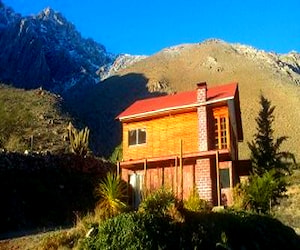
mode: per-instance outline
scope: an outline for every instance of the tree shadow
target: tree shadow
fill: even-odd
[[[65,110],[77,119],[77,126],[88,126],[90,129],[90,146],[95,154],[107,157],[112,153],[115,147],[121,143],[121,124],[116,118],[120,113],[137,100],[152,97],[163,95],[163,93],[155,92],[149,92],[147,87],[148,79],[142,74],[131,73],[121,76],[113,76],[96,85],[87,88],[86,86],[77,86],[72,89],[64,96],[65,104]]]

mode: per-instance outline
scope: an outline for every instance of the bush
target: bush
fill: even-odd
[[[211,206],[207,201],[200,198],[198,191],[195,187],[190,193],[190,194],[187,200],[184,201],[184,208],[186,208],[188,210],[195,212],[203,211],[207,211],[211,210]]]
[[[270,212],[271,207],[272,199],[274,195],[278,189],[280,185],[280,184],[279,180],[274,178],[273,174],[270,172],[266,172],[261,176],[255,175],[257,174],[252,174],[249,179],[249,184],[245,186],[246,196],[247,202],[250,206],[251,209],[257,212],[267,213]]]
[[[98,227],[98,234],[94,237],[87,238],[83,243],[82,248],[87,249],[164,249],[172,249],[176,248],[176,238],[172,239],[176,230],[174,230],[175,227],[168,218],[164,217],[156,216],[152,214],[132,212],[130,213],[125,213],[121,214],[116,217],[107,220]]]
[[[168,190],[163,187],[154,191],[147,195],[141,203],[138,210],[141,212],[144,212],[156,215],[163,216],[167,215],[172,207],[176,207],[176,206],[178,202],[175,197],[171,190]]]
[[[88,153],[89,147],[88,148],[89,142],[89,136],[90,130],[86,127],[83,129],[79,131],[75,128],[74,127],[71,122],[70,122],[68,126],[68,134],[70,142],[71,149],[73,153],[78,154],[76,155],[84,156]]]
[[[97,205],[95,210],[96,214],[101,219],[106,219],[114,216],[126,210],[127,206],[125,202],[126,195],[126,185],[120,178],[120,177],[113,173],[109,172],[106,177],[99,185],[96,189],[96,196],[100,196],[100,200]]]
[[[279,221],[269,217],[244,212],[202,213],[187,212],[185,216],[185,222],[178,222],[174,221],[168,217],[146,213],[133,212],[121,214],[104,222],[99,226],[97,235],[85,239],[81,247],[84,249],[221,249],[259,249],[299,249],[300,239],[291,228],[285,226]]]
[[[176,248],[176,238],[173,238],[176,232],[174,223],[173,225],[170,219],[154,215],[155,214],[131,212],[132,213],[124,213],[107,220],[100,225],[98,229],[98,234],[94,237],[90,237],[84,240],[82,245],[82,249],[124,249],[130,249],[134,250],[141,249],[172,249]]]

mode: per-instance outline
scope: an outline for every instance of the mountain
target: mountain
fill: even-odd
[[[244,133],[244,142],[240,144],[240,158],[249,158],[249,153],[247,142],[252,140],[256,125],[255,119],[258,114],[259,106],[259,96],[261,92],[276,106],[274,127],[276,136],[286,135],[290,138],[283,145],[283,149],[288,150],[295,153],[298,159],[300,158],[300,135],[298,131],[300,120],[300,113],[298,109],[300,105],[300,53],[293,52],[283,55],[262,51],[246,45],[232,44],[217,40],[208,40],[198,44],[185,44],[165,49],[114,73],[115,75],[88,89],[79,91],[84,98],[80,98],[75,95],[68,100],[76,116],[80,117],[97,134],[94,138],[96,151],[109,153],[121,141],[120,126],[115,117],[130,104],[139,99],[154,95],[190,90],[196,88],[196,83],[206,81],[209,87],[227,83],[235,81],[239,83],[242,118]],[[80,106],[76,105],[79,99]]]
[[[247,158],[250,154],[246,143],[252,140],[256,125],[255,120],[259,107],[258,101],[261,92],[269,98],[276,107],[275,114],[275,134],[289,136],[288,142],[284,144],[284,148],[296,153],[299,160],[300,136],[297,132],[300,120],[300,112],[296,111],[300,104],[300,54],[296,52],[281,54],[259,50],[247,45],[233,44],[213,39],[197,44],[183,44],[165,49],[151,56],[115,55],[107,52],[103,46],[90,39],[84,39],[71,23],[66,20],[62,15],[49,8],[34,16],[24,17],[16,13],[10,8],[0,4],[0,80],[20,88],[33,89],[41,86],[46,89],[63,95],[63,104],[71,118],[74,118],[91,129],[91,147],[96,154],[108,156],[121,141],[120,124],[114,119],[118,114],[136,100],[147,97],[194,89],[197,82],[207,81],[209,87],[234,81],[239,82],[242,116],[245,141],[240,145],[241,158]]]
[[[132,73],[142,74],[148,79],[148,89],[156,89],[161,81],[168,85],[163,88],[173,91],[183,91],[193,89],[197,82],[205,81],[208,83],[208,87],[234,81],[239,82],[241,105],[242,117],[245,136],[245,141],[241,146],[241,156],[245,159],[248,155],[248,150],[246,142],[251,140],[256,128],[255,118],[258,113],[259,104],[258,106],[259,96],[261,91],[269,98],[276,107],[275,114],[275,132],[279,135],[286,135],[290,137],[288,143],[284,143],[287,149],[299,154],[300,142],[300,135],[297,131],[300,120],[300,113],[297,111],[300,106],[300,54],[295,52],[283,55],[261,51],[249,46],[237,44],[231,44],[218,40],[209,40],[202,43],[181,45],[165,49],[158,53],[150,57],[143,60],[119,73],[120,76]]]
[[[4,82],[13,84],[14,86],[29,89],[40,87],[56,92],[61,93],[69,89],[75,85],[92,85],[100,81],[101,73],[97,70],[101,67],[109,68],[115,59],[116,55],[107,52],[104,46],[91,39],[84,39],[76,29],[74,25],[67,21],[60,13],[56,12],[50,8],[46,8],[37,15],[23,17],[1,3],[0,8],[0,80]]]

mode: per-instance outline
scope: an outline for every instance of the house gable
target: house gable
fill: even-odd
[[[238,161],[238,149],[237,142],[243,140],[243,135],[240,110],[238,85],[234,83],[207,89],[206,83],[199,83],[195,91],[189,91],[176,94],[137,101],[129,107],[117,117],[122,122],[123,150],[123,159],[119,165],[121,167],[123,180],[130,182],[131,179],[141,180],[146,187],[151,189],[164,185],[170,185],[175,194],[182,198],[187,197],[191,189],[196,186],[201,197],[215,204],[221,205],[221,197],[224,193],[230,201],[230,190],[236,182],[236,167],[234,163]],[[139,186],[139,190],[143,187]]]

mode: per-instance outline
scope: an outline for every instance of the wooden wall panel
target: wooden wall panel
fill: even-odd
[[[197,111],[192,112],[177,114],[171,114],[166,116],[147,120],[128,123],[123,123],[123,159],[124,161],[147,158],[179,154],[180,146],[180,138],[183,142],[183,149],[184,153],[194,152],[198,152],[198,130]],[[132,129],[136,129],[138,128],[146,128],[147,134],[147,140],[146,144],[132,146],[128,146],[128,131]]]

